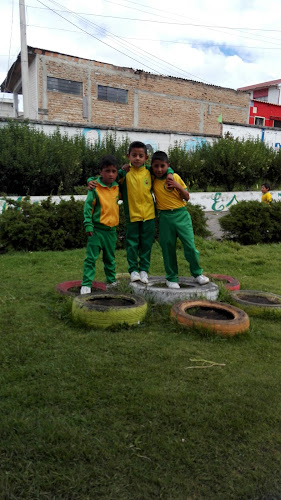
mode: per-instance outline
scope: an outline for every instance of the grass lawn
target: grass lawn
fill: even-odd
[[[0,428],[0,499],[50,499],[179,500],[222,499],[281,500],[281,336],[280,319],[252,318],[249,333],[229,339],[185,329],[170,321],[168,306],[150,305],[146,321],[137,327],[117,327],[111,331],[91,330],[71,322],[71,299],[57,295],[54,289],[59,282],[81,278],[85,249],[64,252],[10,253],[0,256],[1,289],[0,296],[1,423]],[[242,289],[270,291],[281,295],[281,244],[243,247],[236,244],[207,241],[197,238],[197,246],[201,253],[201,263],[206,272],[232,275],[240,280]],[[160,248],[155,245],[152,256],[151,275],[164,275]],[[205,369],[187,369],[202,362],[193,360],[203,359],[226,364]],[[117,254],[117,272],[127,272],[125,252],[120,250]],[[178,250],[180,274],[188,275],[182,252]],[[96,278],[102,281],[104,276],[100,258]]]

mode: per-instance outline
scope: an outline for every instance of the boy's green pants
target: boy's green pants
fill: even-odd
[[[173,282],[178,282],[178,270],[176,250],[176,243],[177,237],[181,240],[184,250],[184,255],[190,266],[190,273],[195,277],[202,274],[203,270],[199,264],[199,259],[200,253],[195,247],[193,230],[191,218],[185,207],[173,210],[164,210],[160,211],[159,228],[159,242],[161,246],[166,274],[166,280]]]
[[[152,247],[155,236],[155,218],[147,221],[126,222],[126,249],[129,273],[143,271],[148,272],[150,265],[150,259]]]
[[[116,228],[109,230],[104,230],[97,228],[93,228],[93,236],[88,238],[86,253],[84,264],[83,280],[81,286],[86,286],[91,287],[93,281],[95,276],[96,266],[96,261],[101,251],[103,252],[104,271],[106,276],[106,283],[112,283],[116,281],[115,266],[115,252],[117,237]]]

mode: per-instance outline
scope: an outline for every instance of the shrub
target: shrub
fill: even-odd
[[[31,203],[28,197],[20,201],[8,200],[9,204],[7,209],[0,217],[0,247],[10,249],[28,251],[51,250],[64,250],[85,247],[87,242],[87,238],[83,224],[83,214],[84,202],[80,201],[75,201],[73,197],[68,201],[63,200],[58,204],[54,204],[50,196],[40,204],[35,203]],[[188,205],[188,210],[191,214],[195,234],[205,236],[209,234],[206,228],[206,219],[200,206],[196,205]],[[117,249],[125,248],[125,218],[123,204],[120,204],[120,221],[117,231]]]
[[[274,202],[270,205],[256,201],[243,201],[235,205],[231,206],[227,215],[221,217],[219,220],[220,225],[225,232],[224,238],[239,242],[240,243],[245,245],[263,243],[281,242],[281,236],[280,226],[281,222],[281,202]]]

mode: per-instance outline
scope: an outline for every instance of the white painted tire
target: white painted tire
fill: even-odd
[[[212,282],[200,286],[192,277],[179,277],[179,284],[181,288],[177,289],[172,289],[167,287],[165,277],[154,276],[150,277],[147,285],[143,284],[141,281],[131,282],[130,285],[136,295],[143,296],[157,303],[173,304],[174,302],[186,300],[190,300],[194,298],[203,298],[214,301],[218,298],[219,292],[219,286]]]

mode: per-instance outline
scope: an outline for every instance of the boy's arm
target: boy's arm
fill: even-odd
[[[96,203],[96,195],[95,191],[89,191],[84,205],[84,224],[86,233],[88,236],[92,236],[93,232],[93,231],[92,210]]]
[[[97,183],[96,180],[99,177],[97,176],[93,177],[91,177],[87,179],[88,190],[92,190],[92,189],[96,188]]]
[[[169,188],[173,188],[177,189],[177,190],[184,200],[188,201],[190,196],[189,195],[188,190],[187,192],[186,187],[183,186],[174,180],[173,176],[172,178],[167,179],[167,185]]]

